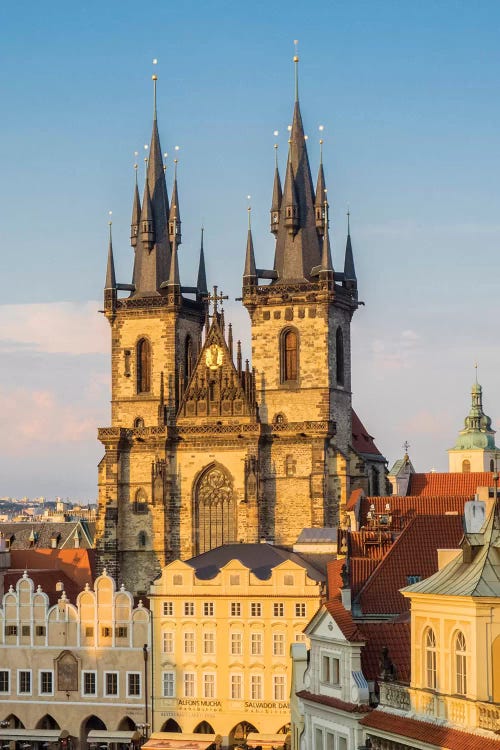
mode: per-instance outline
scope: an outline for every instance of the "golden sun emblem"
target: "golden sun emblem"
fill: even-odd
[[[222,365],[223,361],[223,351],[221,347],[216,344],[212,344],[206,349],[205,359],[207,367],[212,370],[216,370]]]

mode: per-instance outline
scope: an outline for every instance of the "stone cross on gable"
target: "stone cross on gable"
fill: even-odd
[[[218,286],[214,284],[213,289],[213,294],[209,294],[203,297],[203,300],[213,304],[213,311],[212,316],[215,316],[218,312],[218,302],[223,303],[223,301],[229,299],[228,295],[223,295],[223,293],[218,294]]]

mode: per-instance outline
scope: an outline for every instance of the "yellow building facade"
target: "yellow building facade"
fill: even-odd
[[[268,734],[283,733],[283,742],[290,723],[291,664],[289,656],[291,644],[304,641],[303,629],[320,604],[324,587],[324,575],[296,554],[264,544],[247,545],[241,544],[220,548],[187,562],[175,561],[165,567],[160,578],[151,587],[151,598],[155,652],[153,716],[153,731],[207,732],[222,735],[224,745],[232,745],[244,739],[249,732]]]

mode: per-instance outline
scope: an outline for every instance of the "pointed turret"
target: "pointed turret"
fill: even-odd
[[[169,269],[168,287],[180,287],[180,279],[178,259],[177,244],[174,237],[174,241],[171,254],[170,271]]]
[[[325,219],[325,224],[323,237],[322,254],[320,277],[325,278],[333,278],[333,268],[329,235],[328,208],[328,204],[325,199],[323,208]]]
[[[243,286],[246,287],[250,285],[257,285],[257,277],[255,259],[253,241],[251,226],[251,210],[249,206],[248,211],[248,227],[246,251],[245,265],[243,277]]]
[[[344,278],[346,285],[356,289],[357,285],[357,281],[354,262],[350,231],[350,214],[349,210],[347,214],[348,220],[348,228],[346,246],[344,268]]]
[[[157,77],[153,75],[154,87],[154,111],[153,126],[147,168],[146,182],[141,213],[139,237],[141,241],[137,243],[133,278],[135,289],[133,296],[140,297],[156,295],[159,291],[163,282],[168,279],[168,271],[170,263],[171,249],[168,234],[169,207],[157,121],[156,102],[156,83]]]
[[[318,235],[323,236],[325,229],[325,218],[326,190],[322,154],[322,140],[320,140],[321,151],[320,154],[320,165],[319,165],[315,199],[315,218],[316,228]]]
[[[275,169],[273,189],[271,212],[271,218],[270,231],[276,236],[278,232],[280,213],[282,198],[282,189],[280,177],[277,160],[277,151],[278,147],[275,143]]]
[[[172,246],[174,243],[174,237],[175,237],[177,246],[181,244],[181,224],[177,182],[177,159],[173,162],[175,163],[174,172],[174,179],[171,204],[169,218],[169,239]]]
[[[131,225],[131,233],[130,237],[131,241],[131,246],[135,248],[137,245],[139,232],[141,212],[141,207],[137,179],[137,164],[134,165],[135,171],[135,182],[133,206]]]
[[[321,263],[321,242],[316,230],[314,202],[315,198],[298,96],[298,80],[297,73],[298,57],[295,55],[296,74],[295,101],[292,124],[290,133],[288,161],[280,213],[280,220],[277,236],[274,268],[279,276],[275,284],[311,280],[311,270]]]
[[[109,225],[109,240],[107,266],[104,293],[104,304],[105,310],[114,312],[116,306],[117,294],[117,290],[112,241],[112,223],[110,220]]]
[[[204,254],[204,228],[202,227],[201,231],[201,235],[200,252],[198,273],[197,282],[197,298],[201,299],[208,295]]]

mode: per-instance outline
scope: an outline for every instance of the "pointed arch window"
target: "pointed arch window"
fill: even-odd
[[[343,386],[345,382],[344,350],[343,331],[339,326],[336,331],[336,379],[337,385]]]
[[[460,695],[466,695],[467,691],[467,671],[466,648],[466,642],[464,634],[460,631],[458,631],[455,637],[454,643],[455,663],[456,693]]]
[[[137,393],[148,393],[151,389],[151,347],[149,341],[143,337],[137,344],[137,350],[136,354],[137,358]]]
[[[432,628],[428,628],[425,633],[424,637],[425,657],[425,683],[426,687],[435,690],[437,686],[437,665],[436,638]]]
[[[144,514],[148,512],[147,496],[144,489],[141,488],[136,491],[133,507],[134,513],[140,514]]]
[[[194,504],[195,516],[195,542],[196,554],[200,554],[221,545],[235,541],[236,529],[236,506],[232,482],[225,470],[217,465],[213,465],[202,474],[195,488]]]
[[[193,343],[192,339],[190,335],[188,335],[185,340],[184,365],[184,373],[187,381],[191,377],[193,366]]]
[[[298,361],[299,345],[299,338],[296,330],[288,328],[283,331],[281,337],[280,357],[281,363],[281,383],[294,383],[298,381],[298,377],[299,365]]]

